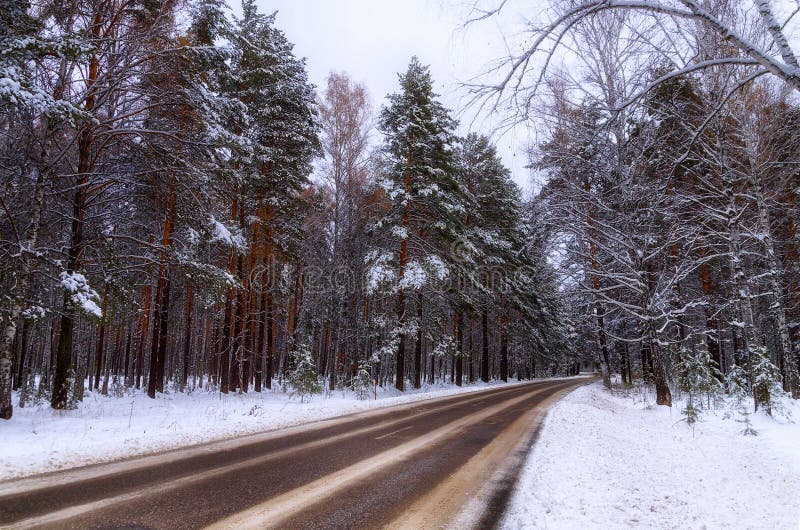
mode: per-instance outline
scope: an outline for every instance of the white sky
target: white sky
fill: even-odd
[[[460,118],[465,95],[458,85],[483,72],[488,62],[504,54],[505,46],[498,26],[502,23],[506,34],[518,30],[516,13],[510,8],[501,20],[486,22],[461,29],[466,13],[458,0],[259,0],[259,8],[266,13],[278,11],[276,24],[295,45],[295,55],[306,58],[311,82],[323,88],[329,71],[345,71],[355,80],[364,83],[371,94],[376,113],[387,94],[398,91],[397,73],[405,71],[412,55],[417,55],[422,62],[430,65],[436,88],[445,104]],[[526,133],[517,132],[494,138],[505,163],[512,171],[515,181],[524,189],[530,189],[525,150],[528,141]],[[478,132],[491,133],[493,128],[485,122],[472,125],[470,116],[465,116],[459,132],[463,134],[472,128]],[[234,11],[241,12],[235,0],[231,0]]]

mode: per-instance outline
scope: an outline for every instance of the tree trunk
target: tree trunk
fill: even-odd
[[[741,240],[741,229],[735,195],[730,175],[725,171],[723,175],[724,192],[727,202],[727,223],[732,279],[736,294],[734,301],[737,307],[741,321],[741,336],[747,372],[752,386],[753,375],[752,370],[752,358],[755,352],[763,347],[756,332],[750,287],[744,267],[744,258]],[[754,394],[755,406],[757,410],[759,404],[758,399]]]
[[[156,391],[163,391],[164,359],[166,352],[166,336],[162,337],[162,333],[166,334],[168,322],[168,313],[170,280],[169,276],[168,253],[171,244],[174,228],[176,193],[176,179],[173,173],[170,178],[160,253],[158,275],[153,318],[153,330],[151,346],[150,369],[148,380],[148,396],[154,399]]]
[[[422,364],[423,329],[423,325],[422,321],[423,315],[423,297],[421,291],[418,293],[417,308],[417,313],[418,325],[414,361],[414,377],[413,388],[417,389],[421,388]]]
[[[405,377],[404,373],[405,363],[405,333],[401,331],[398,342],[396,361],[396,373],[395,386],[397,390],[404,391],[404,383]],[[397,306],[398,324],[401,328],[404,324],[405,294],[401,288],[398,294]]]
[[[218,368],[220,383],[220,392],[226,395],[229,391],[230,382],[231,346],[231,334],[233,307],[233,294],[229,288],[226,297],[222,327],[221,348],[221,353],[219,357],[219,364]]]
[[[711,273],[711,269],[707,262],[704,260],[699,269],[702,289],[708,303],[704,310],[705,314],[706,329],[705,333],[706,345],[710,358],[719,371],[717,376],[721,383],[724,369],[719,340],[719,326],[713,310],[710,306],[710,299],[713,292],[713,287]],[[705,251],[701,251],[701,259],[705,257]]]
[[[143,312],[138,330],[138,337],[137,352],[135,364],[135,389],[141,388],[144,368],[144,353],[147,343],[147,337],[149,333],[150,322],[151,304],[152,286],[148,284],[144,287],[142,297],[143,299],[142,304]]]
[[[489,383],[489,342],[488,319],[488,309],[484,308],[482,312],[482,347],[481,370],[481,380],[485,383]]]
[[[192,350],[192,340],[193,312],[194,306],[193,301],[194,297],[193,288],[191,282],[186,281],[185,322],[184,339],[183,368],[181,382],[180,386],[181,392],[185,391],[187,386],[191,352]]]
[[[100,324],[98,332],[98,338],[95,357],[95,374],[93,388],[96,392],[99,389],[100,379],[102,373],[104,361],[104,349],[106,330],[106,317],[105,319],[107,305],[107,301],[109,289],[109,284],[105,285],[102,306],[103,317]]]
[[[83,124],[78,141],[78,165],[77,169],[78,179],[73,201],[73,210],[67,270],[68,275],[74,273],[79,269],[83,251],[84,241],[83,233],[86,211],[86,198],[90,172],[92,168],[92,151],[94,143],[94,125],[90,119]],[[71,368],[75,311],[76,311],[69,292],[65,289],[63,300],[63,312],[61,318],[51,400],[51,407],[55,409],[64,409],[67,405],[69,393],[69,372]],[[99,61],[97,55],[93,54],[90,59],[86,82],[87,91],[85,99],[84,109],[88,115],[94,111],[96,100],[96,84],[99,67]],[[100,37],[102,20],[102,13],[97,9],[93,16],[91,29],[93,41],[97,42]]]
[[[596,341],[601,355],[601,371],[603,380],[603,384],[607,389],[611,389],[611,373],[610,360],[604,324],[604,318],[602,305],[598,300],[595,304],[595,308],[597,323]]]
[[[159,334],[158,357],[156,379],[156,390],[163,393],[164,389],[166,359],[167,355],[168,335],[168,330],[170,315],[170,303],[171,283],[170,272],[168,268],[163,294],[163,303],[161,309],[159,323]]]
[[[258,313],[259,317],[257,335],[257,343],[255,349],[256,356],[255,363],[255,371],[254,392],[262,392],[262,386],[265,357],[264,352],[266,345],[266,329],[269,324],[267,313],[267,288],[268,282],[265,277],[267,273],[262,276],[262,286]]]
[[[654,378],[654,382],[657,396],[656,403],[659,405],[672,406],[672,396],[667,382],[665,368],[664,368],[660,350],[657,343],[656,333],[652,325],[648,323],[648,340],[653,360]]]
[[[30,253],[21,253],[21,272],[17,289],[20,295],[15,298],[0,337],[0,419],[11,419],[13,412],[11,401],[12,372],[12,344],[17,331],[18,322],[24,308],[24,299],[31,281],[30,271],[32,253],[36,251],[45,197],[46,176],[41,170],[40,166],[46,155],[43,148],[38,151],[38,163],[31,163],[32,170],[35,174],[35,181],[30,222],[25,244]],[[53,93],[55,100],[62,99],[66,77],[66,61],[62,59],[58,78]],[[40,116],[40,126],[38,132],[38,145],[42,146],[46,144],[50,123],[46,116]]]
[[[455,384],[460,387],[463,382],[463,358],[464,344],[463,331],[464,323],[463,312],[459,309],[457,313],[457,347],[455,367]]]
[[[246,374],[247,364],[247,353],[244,347],[243,332],[245,328],[244,323],[246,316],[246,301],[245,297],[247,289],[247,283],[245,279],[247,275],[243,268],[243,257],[239,255],[237,261],[237,269],[239,273],[239,277],[242,287],[237,293],[236,300],[236,312],[234,313],[233,332],[233,337],[231,373],[230,379],[233,383],[233,390],[237,390],[241,393],[247,391],[247,378]]]
[[[31,324],[29,320],[24,319],[21,334],[21,341],[19,359],[19,363],[17,369],[17,375],[13,383],[14,390],[17,390],[21,387],[26,369],[27,357],[27,353],[29,346],[29,342],[30,328]]]
[[[506,308],[503,307],[502,315],[500,321],[500,377],[504,382],[508,382],[509,370],[508,347],[508,342],[507,321],[508,321]]]
[[[124,383],[126,387],[130,387],[130,378],[131,369],[130,371],[132,337],[132,333],[129,329],[126,334],[125,356],[124,359],[124,371],[123,375],[124,379]]]
[[[770,213],[764,195],[761,179],[755,169],[755,162],[751,156],[751,169],[750,182],[758,211],[760,239],[763,247],[769,272],[768,278],[773,301],[768,308],[777,328],[777,343],[783,381],[783,390],[790,393],[796,398],[800,396],[800,389],[798,385],[798,375],[792,357],[792,349],[787,321],[784,299],[784,287],[781,280],[781,272],[779,267],[772,235]]]
[[[272,380],[274,376],[274,337],[275,323],[273,301],[271,293],[267,293],[267,297],[266,330],[267,334],[266,339],[266,363],[265,386],[268,390],[272,388]]]

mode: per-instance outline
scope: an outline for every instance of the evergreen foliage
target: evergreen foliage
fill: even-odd
[[[294,393],[300,396],[302,402],[308,397],[321,393],[322,389],[315,363],[313,359],[311,351],[303,344],[299,349],[292,353],[294,361],[294,367],[286,378]]]

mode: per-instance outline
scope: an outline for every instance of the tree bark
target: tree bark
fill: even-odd
[[[83,234],[86,211],[86,198],[90,171],[92,167],[92,151],[94,143],[94,125],[91,120],[86,120],[81,129],[78,142],[78,165],[77,169],[78,179],[73,201],[73,209],[68,257],[67,273],[72,274],[78,270],[82,257],[84,242]],[[63,311],[60,323],[59,341],[57,349],[51,401],[51,407],[55,409],[64,409],[67,405],[69,393],[69,384],[68,377],[72,361],[72,355],[75,308],[69,292],[65,289],[63,300]],[[88,115],[95,111],[96,97],[96,85],[99,69],[99,60],[97,54],[92,54],[89,63],[86,82],[87,91],[85,99],[84,109]],[[98,42],[101,33],[102,13],[99,9],[94,11],[91,29],[93,42]]]
[[[418,292],[417,307],[417,313],[418,325],[414,358],[414,377],[413,388],[417,389],[421,388],[422,364],[423,329],[423,325],[422,321],[423,315],[423,297],[421,291]]]
[[[489,383],[489,342],[488,319],[488,309],[484,308],[482,312],[482,347],[481,370],[481,380],[485,383]]]
[[[457,313],[457,349],[455,367],[455,384],[460,387],[463,382],[463,357],[464,343],[463,332],[464,322],[463,313],[460,308]]]
[[[106,313],[109,285],[106,284],[103,297],[102,308],[103,317],[100,324],[98,332],[98,338],[95,357],[95,372],[94,383],[92,387],[96,392],[99,388],[101,375],[103,370],[104,358],[106,327]]]
[[[192,347],[194,299],[193,285],[187,280],[186,284],[185,319],[184,341],[183,362],[183,367],[180,388],[182,392],[186,390]]]

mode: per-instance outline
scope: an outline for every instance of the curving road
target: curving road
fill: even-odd
[[[340,417],[302,426],[118,462],[0,483],[0,528],[158,529],[231,528],[414,528],[492,528],[501,515],[519,469],[548,406],[562,394],[591,380],[569,379],[508,386]]]

